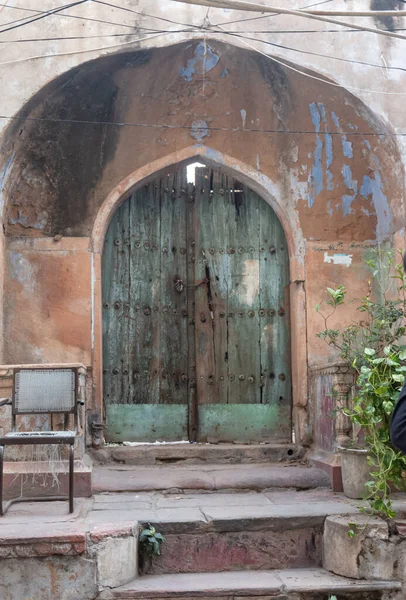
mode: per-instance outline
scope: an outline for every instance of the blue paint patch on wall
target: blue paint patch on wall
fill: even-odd
[[[391,218],[387,196],[383,193],[383,184],[381,176],[379,172],[375,171],[374,174],[374,179],[367,175],[364,176],[362,185],[360,189],[360,194],[365,198],[371,198],[378,218],[376,235],[378,239],[383,239],[388,235],[390,228],[390,224]]]
[[[193,58],[189,59],[186,66],[181,68],[179,73],[182,78],[188,82],[192,81],[193,77],[196,73],[199,74],[207,73],[217,66],[219,58],[206,43],[201,42],[197,44]]]
[[[343,165],[342,172],[345,184],[348,189],[352,190],[353,194],[347,194],[343,195],[342,200],[342,207],[344,216],[351,214],[352,210],[351,206],[354,199],[356,198],[358,190],[358,182],[352,178],[352,168],[348,165]]]
[[[310,106],[310,110],[313,124],[315,128],[316,133],[320,133],[321,117],[316,103],[311,103]]]
[[[323,145],[319,133],[320,133],[321,117],[316,103],[310,103],[310,111],[313,124],[315,128],[316,136],[316,147],[314,153],[314,159],[310,176],[309,177],[310,191],[309,189],[308,204],[309,208],[312,208],[314,204],[315,198],[323,189],[323,172],[322,161]]]
[[[1,218],[4,200],[3,202],[3,193],[2,193],[4,186],[8,170],[11,164],[14,157],[14,153],[9,156],[9,157],[0,173],[0,218]]]
[[[349,140],[348,142],[346,135],[343,133],[341,137],[342,148],[344,156],[347,158],[353,158],[353,151],[352,144]],[[339,122],[339,120],[336,114],[335,114],[333,110],[331,114],[335,125],[340,132],[342,131]]]
[[[229,70],[228,72],[227,68],[224,67],[220,77],[223,78],[224,78],[229,74]]]
[[[333,175],[330,169],[333,161],[333,146],[332,137],[330,133],[328,133],[328,127],[326,117],[326,113],[324,105],[322,103],[318,103],[319,111],[325,127],[325,135],[324,133],[325,141],[326,163],[327,186],[327,190],[331,191],[334,189],[333,180]]]

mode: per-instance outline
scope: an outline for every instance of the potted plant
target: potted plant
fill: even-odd
[[[355,443],[352,439],[348,443],[344,443],[336,448],[341,454],[341,468],[344,494],[351,499],[362,499],[365,495],[366,487],[371,478],[371,470],[369,449],[364,445]]]
[[[372,511],[388,518],[394,518],[391,497],[391,489],[406,490],[403,474],[406,469],[406,458],[392,446],[390,439],[390,419],[406,377],[406,351],[404,346],[406,305],[406,280],[402,264],[396,264],[394,251],[378,249],[366,263],[372,270],[367,296],[358,301],[357,310],[360,314],[360,320],[340,329],[329,328],[329,321],[338,308],[347,302],[347,292],[343,285],[335,289],[327,288],[327,300],[316,308],[324,320],[325,328],[317,336],[337,350],[342,360],[353,369],[354,377],[350,407],[340,409],[350,420],[353,425],[353,439],[346,447],[341,447],[343,483],[346,494],[350,497],[359,497],[362,488]],[[329,306],[327,314],[323,305]]]

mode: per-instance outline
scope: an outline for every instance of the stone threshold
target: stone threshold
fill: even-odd
[[[330,487],[330,479],[327,473],[317,468],[293,465],[281,465],[260,463],[246,464],[227,464],[215,464],[195,465],[183,464],[159,466],[100,465],[93,468],[93,493],[110,492],[131,492],[173,490],[208,491],[231,490],[261,490],[273,488],[285,488],[301,490],[313,489],[320,487]]]
[[[323,569],[290,569],[270,571],[237,571],[218,573],[183,574],[148,576],[141,577],[128,584],[115,589],[103,592],[98,596],[98,600],[129,600],[140,599],[185,597],[189,598],[208,597],[249,597],[274,596],[282,594],[296,593],[300,594],[317,593],[339,594],[352,592],[395,591],[401,590],[401,583],[390,581],[365,581],[353,580],[331,574]]]
[[[108,444],[99,450],[92,450],[91,454],[95,461],[102,464],[113,462],[131,465],[196,464],[244,464],[265,462],[270,463],[288,462],[301,460],[305,454],[304,447],[293,443],[279,444],[238,444],[222,443],[218,444],[200,443],[175,443],[127,444]]]

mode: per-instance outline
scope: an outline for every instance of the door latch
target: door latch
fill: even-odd
[[[185,286],[185,285],[182,279],[180,278],[175,278],[174,285],[176,291],[180,293],[184,290]]]

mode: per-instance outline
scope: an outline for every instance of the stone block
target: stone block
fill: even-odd
[[[96,562],[79,556],[49,556],[38,558],[17,558],[1,559],[0,564],[0,599],[7,600],[93,600],[97,595],[96,574]]]
[[[211,532],[203,534],[166,534],[161,556],[154,558],[149,573],[154,574],[220,572],[238,570],[256,570],[319,567],[321,563],[321,555],[322,539],[321,528],[309,528],[283,531],[271,531]]]
[[[363,515],[347,515],[345,516],[331,516],[326,518],[323,539],[323,564],[324,568],[338,575],[355,579],[392,579],[393,571],[394,554],[389,538],[388,524],[379,518],[369,518]],[[356,524],[358,533],[353,539],[348,536],[349,522]],[[374,559],[374,553],[378,556],[382,556],[382,560]]]
[[[88,550],[89,556],[94,557],[96,561],[97,571],[97,578],[99,590],[106,588],[115,588],[130,582],[136,578],[138,571],[138,523],[131,523],[118,526],[113,524],[105,524],[99,527],[93,528],[88,535]]]

